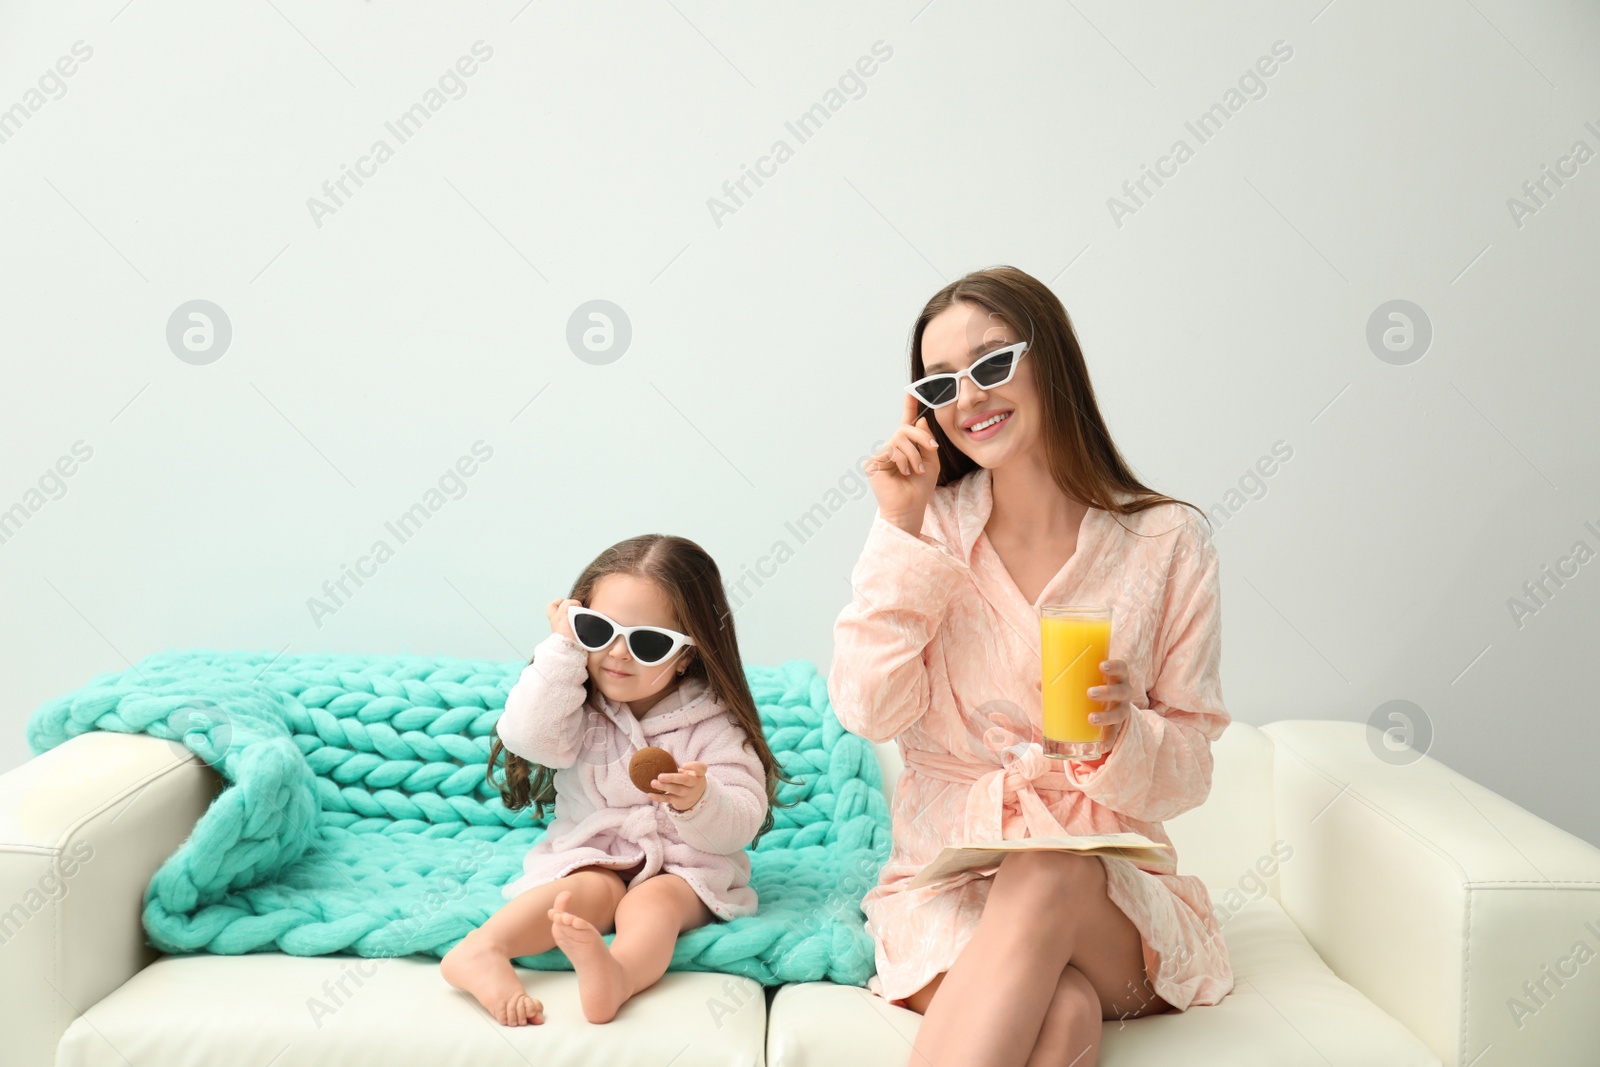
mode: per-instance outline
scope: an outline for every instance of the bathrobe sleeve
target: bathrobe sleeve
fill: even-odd
[[[684,841],[705,852],[716,855],[726,855],[740,851],[750,845],[766,816],[769,807],[765,770],[758,755],[746,742],[742,730],[727,719],[711,719],[700,732],[708,738],[688,762],[697,760],[707,764],[705,790],[699,800],[687,810],[680,812],[669,803],[662,802],[677,826]]]
[[[1156,665],[1148,691],[1149,707],[1134,706],[1131,716],[1119,727],[1110,753],[1095,761],[1065,761],[1067,774],[1085,794],[1111,809],[1145,822],[1165,821],[1201,804],[1210,791],[1213,763],[1210,747],[1231,720],[1222,702],[1220,683],[1221,618],[1218,556],[1210,537],[1193,519],[1185,525],[1172,555],[1152,661]]]
[[[533,659],[523,670],[506,699],[504,710],[495,730],[508,751],[539,765],[557,769],[574,766],[585,735],[588,668],[586,652],[572,639],[555,631],[535,648]]]
[[[949,603],[968,574],[968,568],[930,532],[926,517],[922,534],[915,536],[876,514],[861,555],[852,573],[853,598],[836,620],[828,688],[835,713],[845,729],[874,742],[890,741],[921,717],[930,706],[930,689],[924,653],[946,614]]]

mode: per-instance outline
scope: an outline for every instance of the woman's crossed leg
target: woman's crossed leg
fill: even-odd
[[[1171,1009],[1148,983],[1138,929],[1107,895],[1105,868],[1099,858],[1066,853],[1028,852],[1009,855],[995,874],[979,925],[953,965],[906,1001],[924,1017],[910,1062],[917,1067],[951,1064],[1017,1067],[1092,1067],[1097,1060],[1102,1020],[1138,1017]]]

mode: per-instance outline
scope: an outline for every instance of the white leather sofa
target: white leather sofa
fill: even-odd
[[[1236,988],[1220,1005],[1105,1026],[1101,1064],[1357,1065],[1511,1067],[1600,1063],[1600,858],[1599,851],[1428,758],[1397,766],[1374,756],[1364,724],[1286,720],[1260,729],[1235,722],[1217,746],[1213,792],[1204,806],[1168,823],[1184,871],[1201,875],[1211,889],[1234,965]],[[746,978],[672,971],[604,1026],[583,1021],[571,972],[524,972],[526,986],[547,1005],[545,1025],[503,1029],[440,978],[436,961],[418,958],[163,956],[146,946],[140,921],[142,894],[154,870],[184,838],[220,785],[213,771],[177,746],[143,736],[91,732],[0,777],[0,1057],[14,1067],[368,1064],[406,1064],[804,1067],[905,1064],[920,1017],[853,987],[808,982],[766,991]],[[891,786],[901,766],[895,747],[878,747]]]

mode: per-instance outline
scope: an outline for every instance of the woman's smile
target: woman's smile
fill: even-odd
[[[992,410],[975,415],[963,421],[962,428],[969,438],[976,440],[984,440],[994,437],[1004,428],[1012,414],[1012,409]]]

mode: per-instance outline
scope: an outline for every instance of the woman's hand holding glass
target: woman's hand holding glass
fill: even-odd
[[[1108,702],[1110,706],[1090,715],[1090,722],[1105,727],[1107,742],[1113,742],[1120,734],[1122,726],[1136,710],[1131,703],[1132,687],[1128,679],[1128,667],[1125,661],[1120,659],[1102,661],[1101,668],[1107,679],[1107,683],[1089,688],[1088,693],[1092,698]]]
[[[1128,680],[1128,667],[1125,661],[1120,659],[1111,659],[1101,662],[1100,669],[1107,680],[1100,685],[1089,687],[1087,691],[1090,698],[1109,703],[1108,707],[1089,715],[1090,722],[1103,728],[1103,735],[1109,746],[1114,745],[1121,732],[1121,727],[1136,710],[1131,702],[1132,687]],[[1035,688],[1042,690],[1042,678],[1034,678]]]

